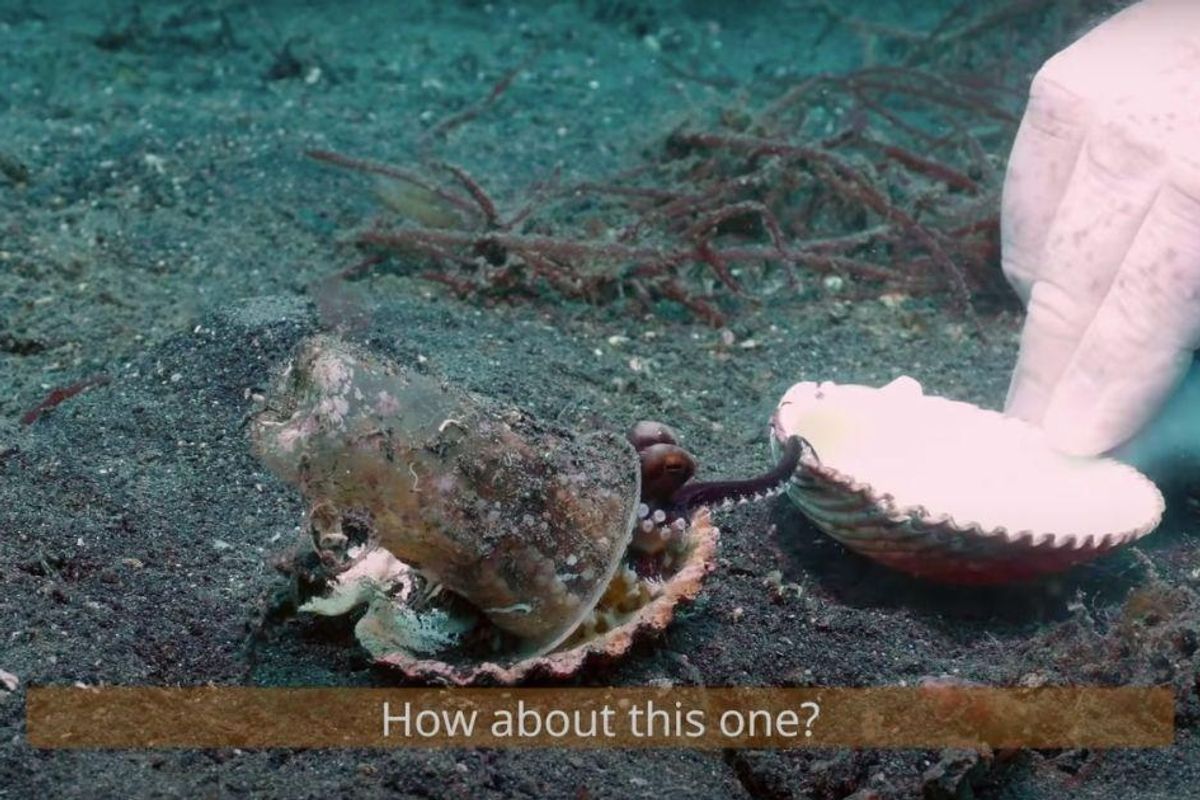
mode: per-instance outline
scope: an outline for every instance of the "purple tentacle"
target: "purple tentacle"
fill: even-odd
[[[793,435],[784,443],[779,461],[771,470],[757,477],[741,480],[695,482],[683,486],[671,496],[670,505],[684,514],[698,506],[723,507],[767,497],[780,492],[784,489],[797,468],[805,448],[812,449],[808,442],[801,437]]]

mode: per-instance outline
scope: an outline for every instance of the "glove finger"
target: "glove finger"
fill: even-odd
[[[1093,454],[1108,450],[1132,437],[1158,412],[1192,361],[1193,351],[1200,342],[1200,165],[1177,165],[1169,182],[1159,191],[1108,293],[1057,386],[1045,415],[1044,426],[1053,444],[1072,453]]]
[[[1010,154],[1001,199],[1002,268],[1010,284],[1024,303],[1028,303],[1033,284],[1039,279],[1044,245],[1051,224],[1063,198],[1083,145],[1089,122],[1088,102],[1049,77],[1051,65],[1047,65],[1036,76],[1031,87],[1029,101]]]
[[[1158,112],[1169,112],[1168,105],[1181,112],[1194,102],[1195,90],[1175,90],[1171,104],[1154,98],[1173,66],[1195,59],[1200,49],[1200,4],[1192,0],[1142,0],[1116,14],[1049,60],[1038,72],[1031,86],[1029,103],[1012,149],[1002,197],[1001,231],[1003,271],[1023,302],[1029,303],[1032,285],[1057,266],[1044,253],[1050,226],[1062,203],[1090,128],[1106,119],[1120,119],[1123,104],[1151,95],[1150,105],[1158,104]],[[1195,67],[1184,64],[1182,75],[1194,85]]]
[[[1160,148],[1150,146],[1118,125],[1110,124],[1093,130],[1088,136],[1044,244],[1041,274],[1033,285],[1017,363],[1009,390],[1006,406],[1008,413],[1040,424],[1054,390],[1102,302],[1151,205],[1161,182],[1165,158]]]

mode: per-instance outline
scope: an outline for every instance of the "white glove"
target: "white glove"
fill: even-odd
[[[1029,309],[1009,392],[1006,411],[1043,426],[1052,442],[1062,450],[1084,454],[1102,453],[1131,438],[1157,414],[1188,367],[1200,340],[1200,0],[1145,0],[1112,17],[1048,61],[1037,74],[1008,166],[1002,202],[1003,271]]]

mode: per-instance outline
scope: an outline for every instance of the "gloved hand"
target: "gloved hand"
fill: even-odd
[[[1029,309],[1007,401],[1007,412],[1042,425],[1053,444],[1069,452],[1096,455],[1132,438],[1157,414],[1189,366],[1200,339],[1200,0],[1144,0],[1106,21],[1048,61],[1034,78],[1028,106],[1011,154],[1003,192],[1001,227],[1004,272]]]

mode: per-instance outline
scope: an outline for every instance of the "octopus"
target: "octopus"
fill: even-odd
[[[696,481],[696,462],[667,425],[642,421],[624,435],[608,430],[574,431],[393,361],[348,342],[324,335],[305,340],[280,372],[262,410],[253,415],[250,434],[254,450],[271,472],[298,488],[307,506],[295,563],[307,589],[299,610],[336,617],[366,605],[354,628],[359,641],[380,663],[396,667],[409,677],[457,683],[512,682],[532,673],[568,676],[589,659],[611,660],[627,652],[635,639],[664,629],[679,603],[691,601],[713,564],[718,535],[710,513],[726,506],[774,495],[786,487],[802,458],[803,439],[788,440],[774,469],[747,480]]]
[[[657,555],[673,537],[681,535],[686,528],[688,519],[700,508],[719,510],[749,502],[771,498],[785,491],[805,452],[813,452],[810,444],[801,436],[793,435],[784,442],[775,466],[765,473],[748,479],[730,480],[693,481],[698,466],[695,457],[679,443],[678,435],[668,426],[658,421],[643,420],[633,425],[626,436],[639,455],[641,478],[641,496],[637,511],[638,527],[634,534],[633,546],[643,552]]]

